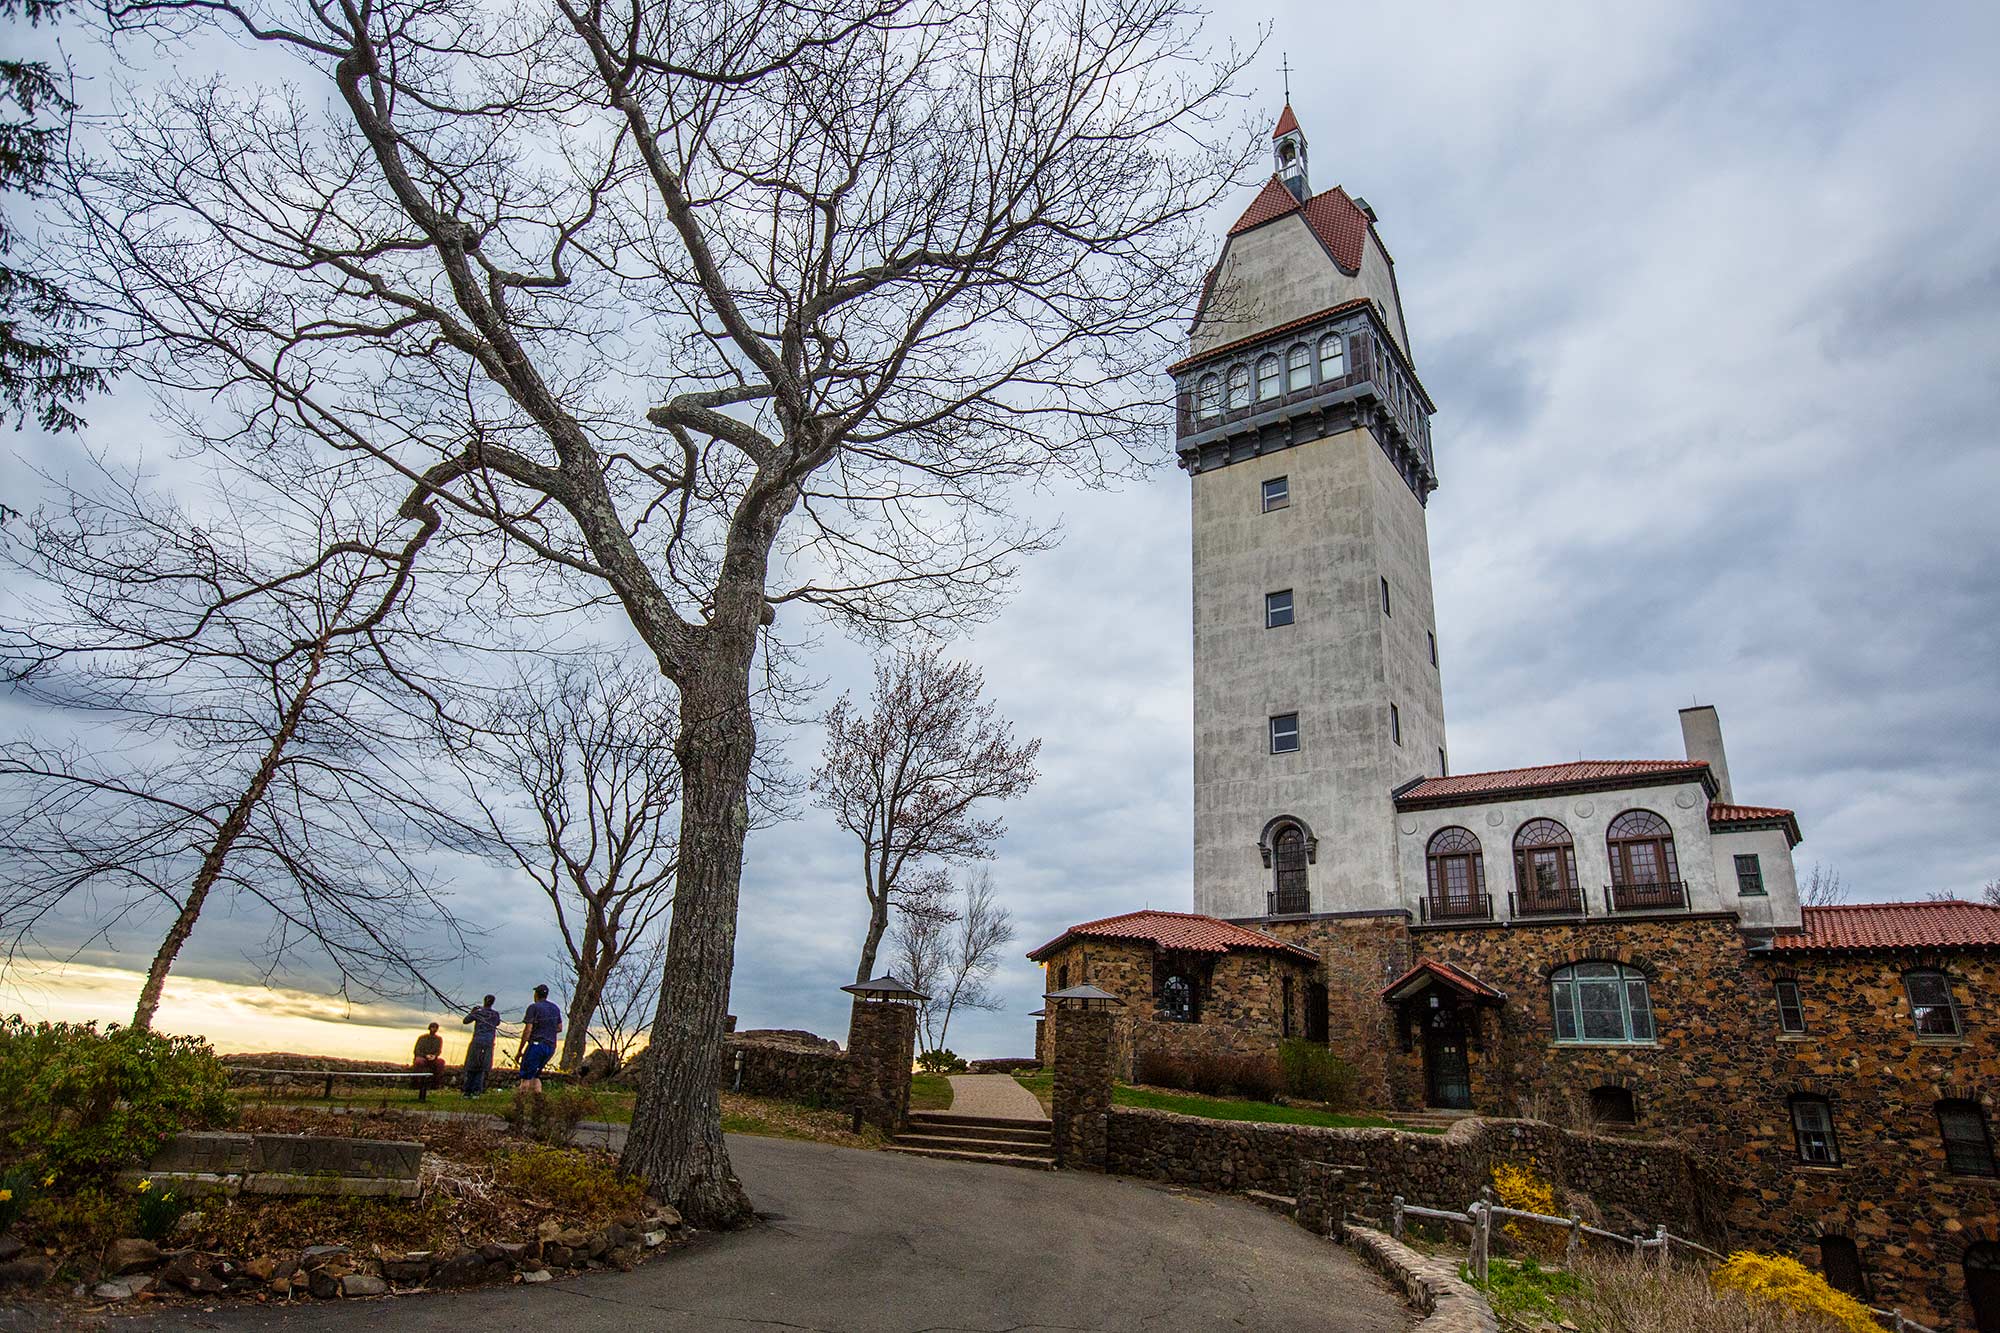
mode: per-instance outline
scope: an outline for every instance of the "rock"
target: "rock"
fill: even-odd
[[[14,1259],[22,1252],[24,1245],[19,1239],[11,1235],[0,1236],[0,1262],[5,1262]]]
[[[103,1255],[103,1266],[112,1276],[120,1276],[151,1267],[160,1262],[162,1256],[159,1248],[153,1241],[140,1238],[123,1238],[111,1242]]]
[[[435,1264],[433,1252],[421,1251],[408,1253],[394,1257],[385,1257],[383,1261],[383,1275],[393,1282],[409,1284],[421,1284],[428,1279]]]
[[[341,1279],[322,1267],[310,1270],[307,1274],[307,1283],[309,1292],[315,1299],[330,1300],[338,1297],[341,1289]]]
[[[91,1288],[91,1295],[99,1300],[114,1301],[129,1299],[151,1288],[154,1280],[151,1276],[139,1274],[101,1282]]]
[[[657,1226],[672,1228],[682,1225],[683,1221],[682,1217],[676,1209],[669,1205],[660,1205],[655,1211],[651,1220]]]
[[[596,1084],[614,1076],[619,1070],[619,1059],[615,1052],[599,1047],[586,1055],[578,1069],[578,1080],[586,1085]]]
[[[444,1288],[467,1287],[481,1283],[488,1275],[488,1262],[476,1251],[462,1251],[444,1260],[434,1271],[430,1280],[432,1286]]]
[[[203,1210],[191,1210],[181,1216],[175,1224],[174,1229],[174,1235],[183,1235],[190,1234],[197,1230],[204,1224],[206,1216]]]
[[[618,1248],[628,1243],[633,1238],[633,1228],[614,1221],[603,1229],[602,1236],[607,1249]]]
[[[259,1282],[268,1283],[277,1270],[277,1261],[268,1255],[250,1260],[243,1265],[245,1275]]]
[[[641,1237],[641,1242],[646,1249],[655,1248],[665,1243],[668,1238],[668,1233],[665,1229],[646,1230]]]
[[[480,1247],[480,1255],[489,1262],[504,1263],[511,1267],[517,1265],[525,1258],[528,1246],[524,1243],[508,1242],[490,1242]]]
[[[522,1282],[529,1283],[541,1283],[553,1280],[553,1274],[545,1269],[534,1269],[525,1271],[519,1275]]]
[[[589,1243],[590,1237],[582,1229],[574,1227],[564,1227],[555,1238],[561,1245],[573,1250],[586,1248]]]
[[[606,1252],[604,1256],[605,1261],[623,1270],[628,1270],[634,1266],[642,1256],[642,1250],[635,1244],[626,1244],[614,1248]]]
[[[560,1268],[567,1267],[572,1262],[573,1251],[568,1247],[553,1243],[545,1243],[542,1248],[542,1260],[552,1267]]]
[[[563,1229],[562,1225],[553,1218],[545,1218],[538,1224],[537,1233],[538,1239],[545,1243],[557,1240]]]
[[[270,1294],[282,1298],[289,1298],[293,1284],[293,1278],[290,1273],[273,1275],[266,1287]]]
[[[22,1255],[11,1260],[0,1262],[0,1291],[12,1287],[35,1287],[44,1284],[54,1275],[55,1263],[45,1255]]]
[[[184,1250],[169,1255],[160,1269],[159,1276],[161,1280],[195,1294],[218,1294],[227,1290],[227,1283],[213,1271],[214,1261],[212,1257],[198,1251]]]
[[[369,1297],[386,1295],[389,1289],[387,1284],[383,1279],[364,1273],[350,1273],[340,1279],[340,1292],[343,1297]]]
[[[300,1261],[301,1266],[310,1269],[320,1267],[334,1258],[349,1253],[349,1247],[343,1244],[309,1246],[301,1252]]]

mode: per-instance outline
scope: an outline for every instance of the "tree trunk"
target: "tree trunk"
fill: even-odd
[[[586,1052],[589,1026],[594,1019],[610,964],[601,964],[591,968],[579,967],[570,999],[563,1045],[557,1067],[572,1074],[577,1071]],[[587,947],[584,952],[588,956],[590,951]]]
[[[732,1173],[722,1135],[719,1090],[744,843],[749,826],[748,785],[756,738],[749,703],[747,665],[710,659],[682,685],[681,728],[675,744],[683,775],[680,867],[658,1008],[652,1029],[648,1076],[639,1089],[622,1168],[648,1180],[654,1193],[672,1204],[696,1227],[721,1230],[750,1220],[750,1200]]]
[[[889,916],[887,897],[885,893],[871,900],[871,911],[859,965],[855,979],[856,984],[873,979],[876,960],[881,940],[886,932]]]
[[[189,937],[209,893],[221,873],[228,856],[269,785],[313,693],[327,647],[323,641],[315,645],[304,676],[246,789],[232,806],[205,853],[180,910],[152,962],[135,1009],[132,1028],[149,1031],[162,997],[165,981],[181,947]]]

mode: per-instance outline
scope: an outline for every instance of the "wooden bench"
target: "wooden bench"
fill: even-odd
[[[261,1076],[268,1082],[280,1078],[324,1078],[323,1098],[332,1099],[335,1081],[389,1082],[417,1080],[416,1088],[419,1101],[425,1101],[438,1076],[429,1070],[389,1071],[365,1071],[322,1069],[278,1069],[227,1065],[226,1069],[232,1078],[238,1074]]]

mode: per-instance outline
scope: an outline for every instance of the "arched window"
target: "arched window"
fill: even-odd
[[[1303,830],[1296,824],[1286,823],[1276,833],[1272,842],[1272,862],[1274,870],[1274,896],[1273,909],[1276,914],[1295,914],[1308,912],[1310,908],[1308,873],[1309,858],[1306,838]]]
[[[1276,355],[1268,355],[1258,361],[1257,370],[1256,394],[1260,401],[1277,397],[1280,392],[1280,362]]]
[[[1538,817],[1523,824],[1514,839],[1517,889],[1516,912],[1523,914],[1576,911],[1581,908],[1573,843],[1569,831],[1559,821]]]
[[[1059,991],[1068,989],[1070,985],[1070,972],[1068,964],[1064,964],[1058,968],[1056,989]]]
[[[1865,1302],[1868,1298],[1866,1279],[1856,1244],[1848,1237],[1830,1234],[1819,1237],[1820,1269],[1827,1282],[1836,1289]]]
[[[1972,1308],[1977,1333],[2000,1333],[2000,1245],[1990,1241],[1979,1241],[1968,1246],[1962,1262],[1967,1299]]]
[[[1343,337],[1337,333],[1327,335],[1320,340],[1318,353],[1319,357],[1319,378],[1322,385],[1345,375],[1345,346]]]
[[[1626,1125],[1636,1124],[1636,1106],[1634,1097],[1628,1089],[1615,1086],[1602,1086],[1589,1090],[1589,1101],[1592,1118],[1599,1123]]]
[[[1292,345],[1288,353],[1287,390],[1294,392],[1311,386],[1311,351],[1305,343]]]
[[[1428,883],[1432,915],[1442,917],[1475,915],[1486,916],[1486,888],[1480,842],[1475,835],[1465,828],[1453,826],[1440,830],[1430,839],[1427,849]]]
[[[1803,1163],[1822,1166],[1837,1166],[1841,1161],[1829,1101],[1823,1096],[1800,1094],[1791,1098],[1790,1105],[1798,1158]]]
[[[1948,976],[1936,969],[1918,969],[1905,974],[1904,983],[1916,1032],[1921,1037],[1956,1037],[1962,1034],[1961,1019]]]
[[[1159,1016],[1164,1020],[1191,1023],[1198,1021],[1197,995],[1194,980],[1183,974],[1176,973],[1167,976],[1160,986]]]
[[[1646,887],[1679,881],[1679,875],[1672,831],[1666,820],[1650,810],[1634,809],[1620,815],[1610,823],[1607,834],[1613,884],[1619,886]]]
[[[1947,1099],[1937,1103],[1935,1109],[1945,1150],[1947,1167],[1954,1174],[1991,1177],[1998,1174],[1989,1129],[1983,1109],[1977,1102],[1963,1099]]]
[[[1198,418],[1213,418],[1221,412],[1221,392],[1222,382],[1218,375],[1212,373],[1202,377],[1199,383],[1197,414]]]
[[[1601,1044],[1654,1042],[1656,1036],[1647,978],[1637,970],[1619,963],[1591,961],[1562,966],[1550,973],[1556,1040],[1560,1043]]]
[[[1245,406],[1249,402],[1250,379],[1250,370],[1247,364],[1238,364],[1230,369],[1228,379],[1228,394],[1227,407],[1232,410]]]

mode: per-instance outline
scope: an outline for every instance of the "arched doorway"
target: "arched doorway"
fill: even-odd
[[[1979,1242],[1967,1247],[1963,1261],[1967,1300],[1972,1309],[1975,1327],[1979,1333],[2000,1333],[2000,1245],[1993,1242]]]

